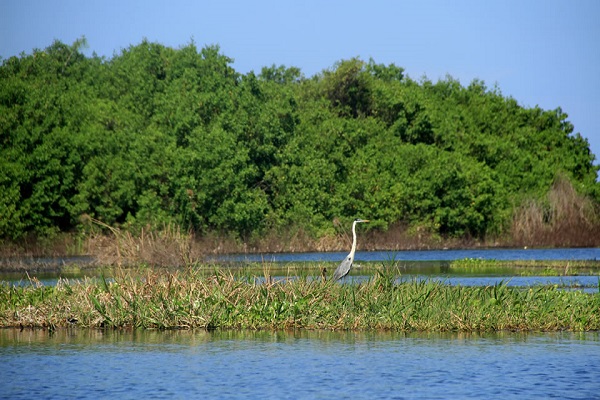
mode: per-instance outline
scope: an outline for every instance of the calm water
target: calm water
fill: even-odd
[[[418,262],[433,261],[450,261],[469,258],[480,259],[511,260],[600,260],[600,248],[557,248],[555,249],[490,249],[446,250],[404,251],[392,252],[388,251],[356,252],[355,261],[414,261]],[[294,253],[240,254],[221,256],[212,259],[216,261],[249,262],[309,262],[340,261],[346,256],[348,252],[315,252],[313,253]]]
[[[59,331],[51,335],[43,331],[0,330],[0,397],[13,399],[30,398],[289,398],[297,399],[372,398],[538,398],[591,399],[600,397],[600,333],[573,333],[428,334],[300,332],[131,332]]]

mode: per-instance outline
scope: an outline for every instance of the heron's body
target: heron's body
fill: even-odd
[[[346,276],[349,272],[352,266],[355,254],[357,242],[356,229],[356,223],[363,223],[370,222],[367,220],[358,219],[353,222],[352,227],[353,239],[351,251],[348,255],[341,263],[337,268],[334,273],[333,278],[334,280],[338,280]]]

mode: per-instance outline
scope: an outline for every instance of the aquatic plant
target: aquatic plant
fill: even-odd
[[[235,275],[230,272],[216,271],[208,276],[197,269],[169,272],[147,269],[122,271],[114,278],[86,279],[74,282],[62,280],[53,288],[36,283],[17,287],[4,282],[0,286],[0,327],[34,327],[51,328],[74,326],[88,328],[197,329],[297,329],[435,331],[561,330],[583,331],[600,329],[600,294],[560,290],[554,286],[539,286],[527,288],[508,287],[505,283],[484,287],[451,286],[437,281],[398,280],[391,269],[382,269],[366,282],[339,284],[309,275],[273,279],[265,269],[264,277],[253,275]]]
[[[449,270],[455,270],[465,272],[471,272],[475,273],[488,272],[507,270],[519,275],[536,275],[553,276],[568,275],[597,274],[600,263],[598,260],[571,260],[567,261],[563,260],[503,260],[476,258],[465,258],[452,261],[449,266]]]

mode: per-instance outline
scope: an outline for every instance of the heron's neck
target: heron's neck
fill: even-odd
[[[351,253],[353,256],[356,250],[357,241],[356,230],[356,221],[354,221],[352,227],[353,239],[351,251]]]

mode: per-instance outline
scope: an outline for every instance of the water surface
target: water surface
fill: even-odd
[[[552,260],[600,260],[600,248],[551,248],[547,249],[476,249],[454,250],[430,250],[408,251],[371,251],[367,252],[357,251],[355,261],[381,261],[385,262],[394,261],[414,261],[418,262],[431,261],[451,261],[469,258],[478,259],[511,261],[520,260],[535,260],[539,261]],[[346,256],[348,252],[311,252],[307,253],[276,253],[254,254],[238,254],[218,256],[211,258],[215,261],[248,262],[313,262],[340,261]]]
[[[360,398],[543,398],[584,399],[597,398],[600,390],[600,336],[599,332],[573,333],[419,334],[304,331],[300,332],[251,332],[241,331],[213,332],[113,332],[65,330],[58,332],[2,330],[0,334],[0,386],[0,397],[13,399],[28,398],[109,398],[115,396],[119,398]]]

